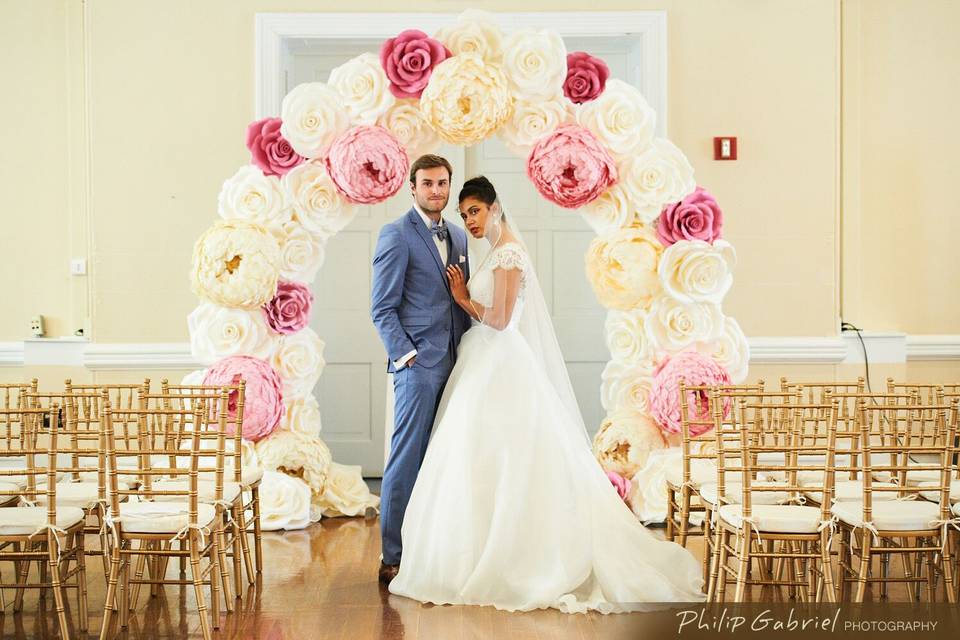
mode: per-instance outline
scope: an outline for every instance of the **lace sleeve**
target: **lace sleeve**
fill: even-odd
[[[521,248],[513,244],[508,244],[496,249],[492,260],[494,269],[504,269],[508,270],[515,269],[520,271],[524,271],[526,267],[526,255]]]
[[[520,248],[512,245],[506,245],[497,249],[491,260],[494,277],[494,285],[493,304],[483,315],[481,322],[497,330],[502,330],[509,326],[514,310],[524,282],[524,274],[527,263],[525,254]]]

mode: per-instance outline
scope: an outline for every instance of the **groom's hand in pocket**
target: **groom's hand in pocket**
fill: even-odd
[[[405,366],[405,368],[412,368],[415,362],[416,358],[416,356],[410,358],[407,362]]]

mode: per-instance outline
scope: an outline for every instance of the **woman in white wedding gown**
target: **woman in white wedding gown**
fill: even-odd
[[[491,605],[512,612],[551,607],[566,612],[620,612],[650,609],[653,603],[703,600],[700,563],[681,546],[653,537],[628,509],[594,458],[537,280],[519,233],[504,217],[492,185],[483,176],[466,181],[459,198],[461,215],[470,234],[491,240],[491,251],[466,285],[456,266],[448,272],[454,297],[474,320],[459,344],[457,360],[441,399],[427,452],[404,516],[400,571],[388,587],[392,593],[435,604]]]

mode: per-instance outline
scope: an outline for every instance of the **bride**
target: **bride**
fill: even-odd
[[[487,237],[492,249],[466,284],[458,267],[447,269],[453,297],[474,321],[460,342],[457,360],[441,398],[427,452],[406,510],[402,528],[403,551],[399,573],[389,586],[391,593],[438,604],[490,605],[513,612],[551,607],[566,612],[624,612],[651,608],[650,603],[703,600],[701,569],[695,558],[681,546],[657,539],[643,527],[625,505],[591,453],[589,440],[530,258],[515,226],[503,214],[493,185],[483,176],[468,180],[459,194],[459,212],[468,231],[476,238]]]

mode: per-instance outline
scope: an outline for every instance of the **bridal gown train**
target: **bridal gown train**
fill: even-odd
[[[456,363],[441,399],[429,446],[405,514],[402,529],[403,551],[399,573],[389,586],[392,593],[435,604],[491,605],[503,610],[520,611],[551,607],[566,612],[598,611],[604,613],[645,610],[655,603],[704,600],[700,564],[687,550],[674,543],[660,540],[647,531],[623,502],[590,451],[581,426],[572,427],[573,420],[539,358],[517,327],[525,303],[522,284],[508,325],[503,331],[475,322],[462,338]],[[510,243],[497,248],[469,281],[470,297],[487,307],[492,304],[495,268],[520,269],[533,270],[521,245]]]

